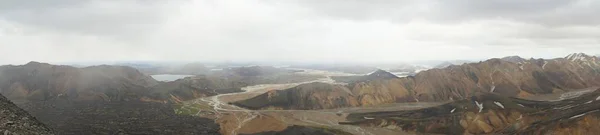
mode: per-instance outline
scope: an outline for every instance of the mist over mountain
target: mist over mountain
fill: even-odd
[[[303,0],[0,0],[0,135],[197,135],[419,135],[440,134],[463,135],[499,134],[538,135],[592,135],[600,132],[600,0]]]

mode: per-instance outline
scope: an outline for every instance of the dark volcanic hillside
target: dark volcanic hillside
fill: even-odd
[[[213,120],[191,116],[176,115],[171,105],[161,103],[134,101],[111,102],[93,101],[87,101],[71,102],[64,100],[54,100],[56,101],[33,102],[19,105],[41,121],[56,131],[59,135],[118,134],[136,134],[161,135],[165,134],[180,135],[219,134],[220,127]]]
[[[600,102],[597,100],[600,95],[600,90],[595,92],[576,98],[553,102],[531,101],[514,98],[509,98],[495,94],[489,93],[480,93],[466,99],[435,107],[416,110],[406,111],[378,112],[349,114],[348,121],[341,124],[348,124],[375,127],[406,131],[415,133],[438,134],[555,134],[559,135],[564,134],[595,134],[600,130],[596,127],[600,126],[600,113],[596,112],[600,110]]]
[[[148,87],[158,84],[154,79],[141,73],[135,69],[129,67],[115,66],[97,66],[82,68],[78,68],[67,66],[59,66],[35,62],[31,62],[25,65],[17,66],[0,66],[0,92],[13,101],[17,102],[38,101],[42,101],[60,98],[74,100],[93,100],[116,101],[139,100],[147,91]]]
[[[0,133],[7,135],[48,135],[53,134],[53,131],[48,128],[40,122],[34,117],[31,116],[26,112],[1,95],[0,96]]]
[[[567,57],[549,60],[539,59],[532,59],[517,63],[512,62],[499,59],[491,59],[483,62],[466,64],[459,66],[452,66],[442,69],[436,69],[420,72],[415,76],[400,78],[387,78],[373,81],[368,79],[354,79],[346,82],[350,82],[346,87],[350,89],[351,93],[329,97],[331,90],[321,91],[321,89],[303,90],[306,92],[298,93],[303,95],[289,95],[295,97],[308,97],[321,96],[328,101],[336,101],[340,100],[345,101],[357,100],[359,104],[345,104],[340,106],[355,106],[376,105],[384,103],[422,101],[441,101],[458,100],[467,98],[478,92],[490,92],[509,97],[525,97],[540,94],[559,93],[579,89],[600,86],[600,61],[597,57],[589,56],[582,54],[572,54]],[[299,106],[299,103],[309,103],[306,101],[289,101],[289,106],[280,106],[283,104],[275,104],[272,99],[293,99],[291,98],[281,98],[276,96],[289,96],[286,94],[272,94],[276,92],[271,92],[258,97],[268,97],[263,99],[261,104],[279,106],[279,108],[313,109],[318,108],[335,108],[335,106],[329,106],[330,103],[321,104],[321,102],[313,102],[318,104]],[[335,89],[336,93],[345,93],[340,89]],[[264,105],[257,107],[264,108]],[[255,108],[258,106],[249,106]]]

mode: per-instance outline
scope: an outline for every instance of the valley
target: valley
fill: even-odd
[[[222,94],[210,97],[202,98],[182,103],[181,108],[175,110],[180,114],[211,118],[221,125],[221,129],[222,133],[231,135],[238,134],[249,134],[272,131],[280,131],[285,129],[290,125],[298,125],[312,127],[318,127],[326,129],[335,129],[354,134],[374,135],[381,134],[396,134],[404,132],[373,128],[365,128],[357,126],[346,125],[337,124],[344,121],[347,114],[351,113],[366,112],[389,111],[407,110],[416,109],[439,105],[442,103],[401,103],[379,106],[316,110],[251,110],[232,105],[231,103],[242,100],[248,99],[273,90],[282,90],[298,86],[298,85],[318,82],[332,84],[346,84],[337,82],[330,78],[332,74],[338,76],[344,75],[357,76],[354,74],[347,74],[333,73],[325,71],[310,70],[298,74],[317,74],[324,75],[327,77],[311,81],[297,83],[277,84],[264,84],[246,87],[242,88],[245,92],[236,93]],[[279,126],[265,127],[262,125],[254,125],[260,123],[260,124],[269,123]]]
[[[591,133],[595,131],[588,123],[600,122],[599,106],[600,70],[600,59],[582,54],[573,54],[564,58],[548,59],[524,59],[515,56],[421,71],[405,77],[399,77],[388,71],[379,69],[366,73],[346,73],[342,71],[328,71],[316,69],[288,68],[278,68],[267,66],[231,67],[204,75],[184,76],[180,79],[160,81],[131,67],[105,65],[78,68],[34,62],[23,65],[0,66],[0,93],[58,134],[203,134],[250,135],[292,134],[355,135],[420,134],[521,134],[564,133],[568,131]],[[550,130],[539,130],[535,128],[554,129]]]
[[[593,135],[600,134],[600,19],[600,0],[326,0],[0,0],[0,135]]]

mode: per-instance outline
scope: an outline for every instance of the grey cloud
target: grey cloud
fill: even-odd
[[[0,0],[0,35],[8,38],[0,38],[0,61],[52,60],[59,61],[94,60],[201,60],[222,61],[227,60],[272,61],[386,61],[453,59],[476,59],[518,54],[526,56],[561,56],[573,52],[599,53],[600,18],[596,17],[600,8],[600,2],[591,0],[409,0],[168,0]]]
[[[60,32],[73,33],[88,35],[95,35],[110,36],[123,39],[135,37],[144,33],[160,23],[162,19],[161,11],[162,5],[167,2],[150,0],[149,1],[139,0],[124,1],[118,0],[31,0],[24,1],[22,0],[6,0],[0,2],[0,19],[4,19],[31,26]]]
[[[475,19],[496,19],[500,18],[529,23],[540,24],[551,26],[576,25],[596,25],[600,24],[600,18],[594,16],[600,14],[600,1],[588,0],[374,0],[370,1],[358,0],[329,0],[325,1],[319,0],[297,0],[298,3],[306,7],[328,16],[346,19],[365,20],[372,20],[385,19],[394,21],[404,23],[413,19],[424,19],[441,22],[457,23]]]
[[[600,19],[597,19],[596,15],[600,13],[600,1],[584,0],[487,0],[483,1],[473,0],[457,0],[449,1],[441,0],[437,3],[441,14],[437,17],[445,19],[488,19],[501,18],[530,23],[547,25],[551,26],[580,25],[596,25],[600,24]]]

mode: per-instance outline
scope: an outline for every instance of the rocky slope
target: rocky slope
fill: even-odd
[[[348,117],[349,122],[344,122],[341,124],[348,124],[383,128],[406,131],[414,133],[437,134],[559,134],[595,134],[599,130],[596,128],[599,124],[600,113],[596,112],[600,110],[600,101],[596,100],[600,97],[600,90],[595,92],[576,98],[553,102],[535,101],[531,101],[514,98],[510,98],[496,94],[490,93],[479,93],[467,99],[461,100],[435,107],[416,110],[384,112],[362,113],[350,114]]]
[[[540,94],[557,93],[596,86],[600,86],[600,61],[597,57],[589,56],[580,53],[570,55],[566,57],[549,60],[539,59],[531,59],[517,63],[500,59],[491,59],[483,62],[466,64],[439,69],[433,69],[421,72],[414,76],[399,78],[387,78],[375,80],[365,79],[348,79],[346,88],[327,89],[323,91],[319,88],[330,88],[335,86],[323,87],[315,87],[311,90],[306,89],[299,93],[294,93],[301,95],[278,94],[287,92],[270,92],[247,101],[256,102],[260,101],[262,105],[257,106],[238,102],[238,104],[253,108],[263,108],[270,105],[279,108],[309,109],[322,108],[331,108],[351,106],[366,106],[397,102],[430,102],[458,100],[467,98],[478,92],[490,92],[509,97],[525,97]],[[302,101],[287,101],[292,104],[275,104],[274,99],[299,99]],[[329,102],[313,102],[304,97],[319,97]],[[343,101],[348,103],[336,106],[331,106],[334,102]],[[346,101],[358,101],[357,105]],[[333,95],[330,93],[347,93]],[[309,86],[301,86],[305,88],[312,88]],[[301,103],[317,103],[313,104],[299,104]],[[279,97],[281,96],[292,96],[290,97]]]
[[[54,132],[40,122],[34,117],[31,116],[26,112],[18,107],[10,101],[4,97],[5,96],[0,95],[0,133],[6,135],[47,135],[54,134]]]
[[[103,134],[175,134],[179,135],[214,134],[219,134],[220,127],[213,120],[191,116],[176,115],[171,105],[167,104],[150,102],[130,101],[117,101],[113,102],[93,101],[86,101],[70,102],[66,100],[57,100],[53,101],[32,102],[19,105],[27,111],[61,135]]]
[[[157,84],[157,81],[147,76],[132,68],[119,66],[95,66],[83,68],[77,68],[69,66],[60,66],[43,63],[31,62],[25,65],[15,66],[9,65],[0,67],[0,92],[13,101],[18,102],[42,101],[61,98],[72,100],[93,100],[116,101],[139,100],[145,92],[146,94],[148,88]]]

